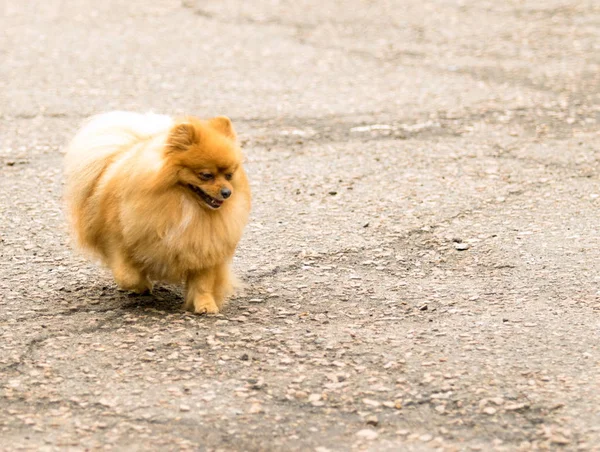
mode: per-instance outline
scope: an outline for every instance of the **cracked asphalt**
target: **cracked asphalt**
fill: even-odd
[[[595,0],[459,1],[442,0],[254,1],[18,1],[0,2],[0,426],[0,450],[80,450],[325,451],[600,450],[600,237],[598,233],[600,193],[600,7]],[[62,209],[62,148],[87,115],[115,109],[231,117],[242,140],[254,194],[252,218],[233,264],[247,287],[218,317],[200,317],[181,312],[181,288],[162,285],[149,297],[118,292],[108,272],[81,258],[69,246]]]

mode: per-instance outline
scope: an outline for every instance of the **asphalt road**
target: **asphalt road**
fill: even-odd
[[[317,452],[355,450],[600,450],[600,221],[600,6],[596,0],[473,1],[469,0],[227,1],[2,1],[0,14],[0,450],[312,450]],[[254,194],[253,216],[234,263],[247,288],[219,317],[201,317],[181,312],[181,288],[160,285],[153,296],[136,297],[118,291],[108,273],[78,256],[69,246],[62,210],[62,149],[87,115],[114,109],[232,117],[243,143]]]

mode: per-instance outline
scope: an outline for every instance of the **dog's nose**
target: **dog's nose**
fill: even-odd
[[[222,188],[221,190],[221,194],[222,198],[226,199],[230,197],[232,192],[231,191],[230,189],[226,188]]]

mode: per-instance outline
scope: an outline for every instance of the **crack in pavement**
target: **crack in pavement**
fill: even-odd
[[[119,329],[118,327],[108,328],[102,328],[106,325],[110,322],[121,317],[121,313],[115,313],[115,314],[104,319],[93,326],[78,329],[76,328],[72,329],[66,328],[66,330],[58,333],[41,335],[29,341],[25,346],[25,351],[13,362],[0,368],[0,371],[15,370],[23,366],[28,358],[32,358],[32,356],[41,345],[48,340],[58,337],[70,334],[83,334],[95,332],[101,328],[107,331]]]

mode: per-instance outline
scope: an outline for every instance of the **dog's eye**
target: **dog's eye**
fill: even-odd
[[[229,173],[225,174],[225,178],[228,182],[229,181],[232,179],[233,175],[232,173]]]
[[[210,173],[200,173],[199,176],[203,181],[208,181],[214,179],[214,176]]]

